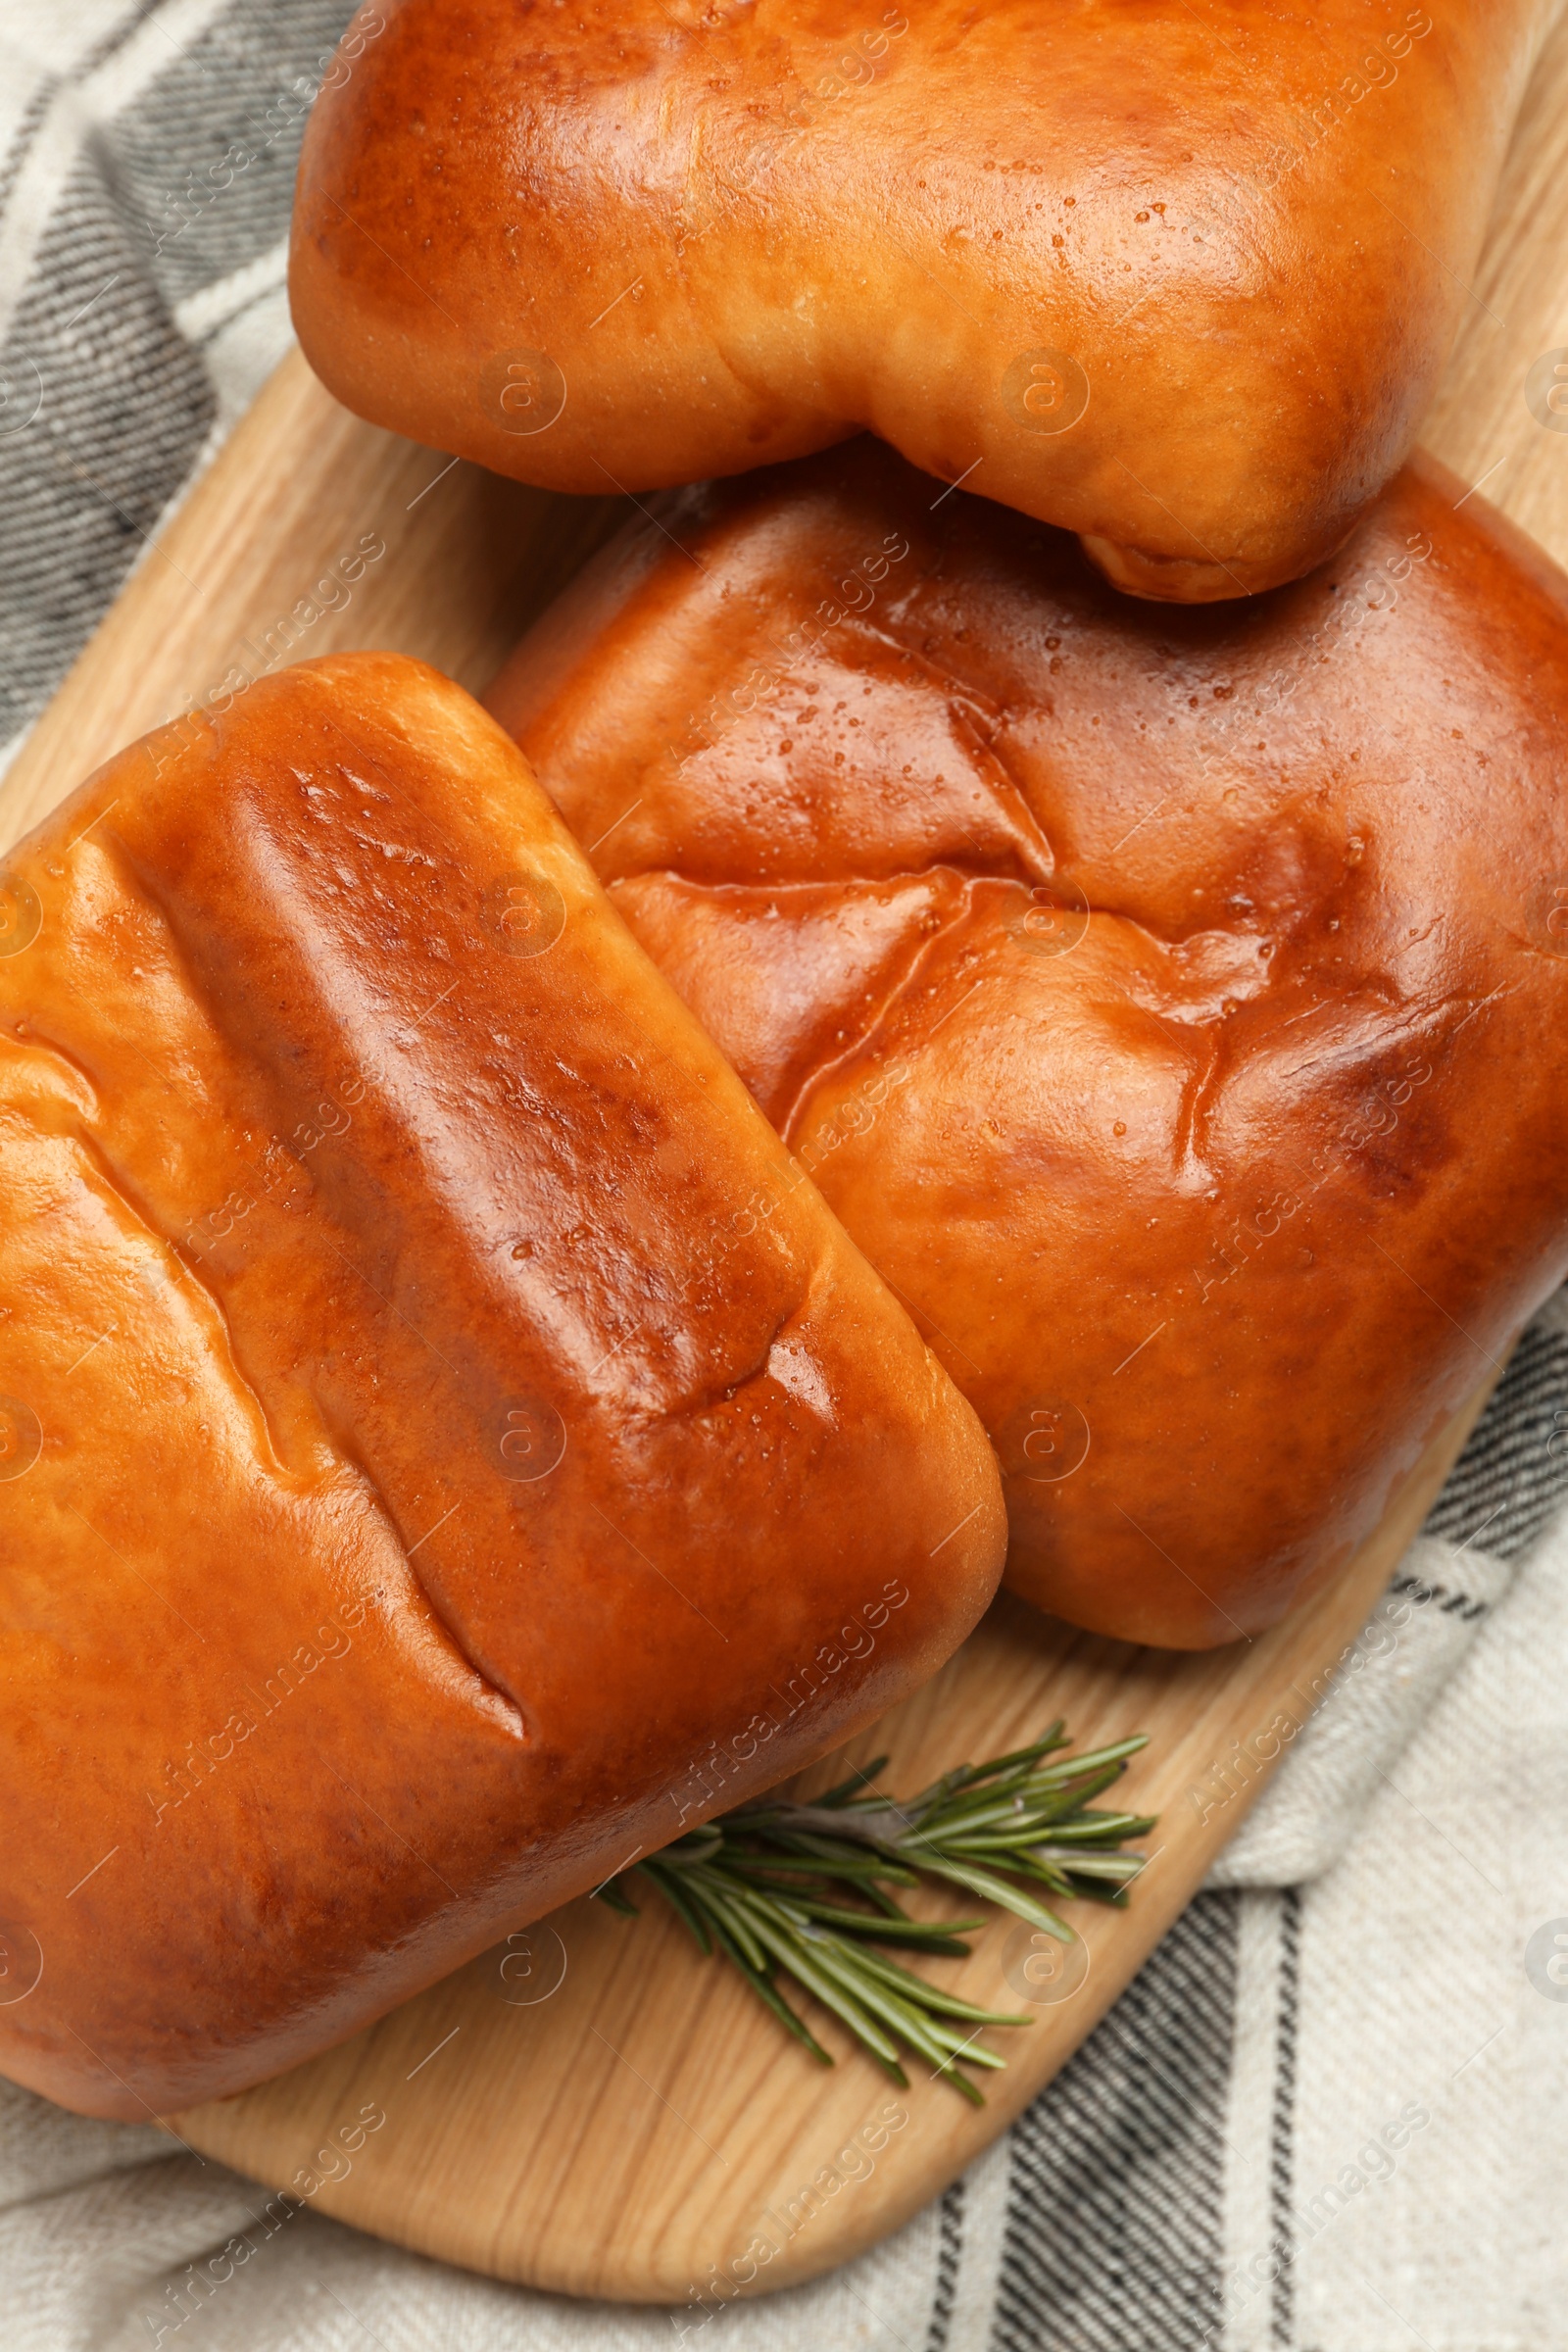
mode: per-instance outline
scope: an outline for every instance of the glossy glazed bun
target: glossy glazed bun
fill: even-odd
[[[1180,612],[1115,596],[1066,537],[932,483],[869,443],[678,502],[606,553],[526,642],[492,694],[626,915],[978,1408],[1000,1450],[1013,1529],[1007,1581],[1046,1609],[1127,1640],[1199,1646],[1259,1630],[1347,1559],[1445,1419],[1497,1365],[1511,1332],[1562,1277],[1568,1254],[1568,816],[1561,759],[1568,701],[1568,584],[1477,499],[1426,465],[1401,474],[1337,560],[1303,583],[1248,605]]]
[[[981,1613],[1000,1570],[1005,1528],[994,1461],[973,1414],[613,911],[514,746],[461,690],[411,661],[368,654],[305,664],[251,687],[220,719],[180,722],[115,760],[8,861],[13,952],[0,961],[0,1784],[7,1821],[0,2068],[69,2106],[133,2118],[231,2091],[332,2044],[510,1931],[831,1745],[930,1675]]]

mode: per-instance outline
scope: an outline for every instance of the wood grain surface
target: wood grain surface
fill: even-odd
[[[1010,2059],[980,2112],[920,2073],[899,2093],[817,2016],[811,2021],[842,2062],[826,2073],[786,2040],[732,1975],[700,1957],[655,1897],[635,1924],[582,1901],[481,1958],[321,2060],[242,2095],[172,2120],[188,2142],[344,2220],[480,2271],[580,2294],[679,2302],[718,2280],[751,2292],[814,2276],[891,2230],[973,2158],[1066,2059],[1181,1909],[1346,1651],[1461,1444],[1469,1414],[1441,1436],[1375,1538],[1335,1587],[1264,1639],[1196,1658],[1132,1650],[1056,1626],[1004,1598],[935,1682],[844,1754],[853,1762],[890,1748],[895,1788],[1025,1739],[1058,1713],[1086,1745],[1140,1728],[1153,1737],[1122,1789],[1163,1819],[1128,1912],[1078,1908],[1088,1967],[1008,1920],[988,1927],[967,1963],[930,1963],[973,1999],[1033,2011],[1030,2028],[993,2037]],[[0,787],[0,847],[11,843],[120,745],[203,698],[225,677],[350,646],[387,646],[421,655],[477,691],[527,621],[621,517],[621,501],[558,499],[501,481],[360,423],[330,402],[296,357],[286,361],[220,458],[156,541]],[[1568,21],[1541,62],[1458,345],[1426,429],[1427,445],[1559,558],[1568,563],[1568,436],[1527,400],[1527,376],[1547,354],[1568,357]]]

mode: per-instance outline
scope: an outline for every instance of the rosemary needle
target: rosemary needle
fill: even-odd
[[[807,1804],[764,1799],[718,1817],[612,1879],[598,1898],[623,1914],[636,1915],[626,1883],[641,1876],[668,1901],[705,1953],[729,1959],[788,2032],[823,2065],[834,2063],[778,1986],[781,1972],[833,2013],[898,2084],[907,2086],[900,2052],[917,2055],[977,2105],[983,2095],[961,2066],[995,2070],[1005,2062],[976,2039],[979,2028],[1029,2024],[1028,2016],[990,2011],[953,1996],[890,1956],[890,1946],[933,1957],[964,1957],[983,1918],[924,1921],[907,1914],[888,1888],[915,1886],[927,1877],[963,1888],[1066,1941],[1074,1933],[1036,1893],[1123,1904],[1145,1858],[1121,1849],[1152,1829],[1154,1818],[1092,1805],[1146,1743],[1144,1736],[1047,1763],[1071,1742],[1059,1719],[1035,1742],[980,1765],[956,1767],[910,1799],[897,1801],[870,1788],[887,1757]]]

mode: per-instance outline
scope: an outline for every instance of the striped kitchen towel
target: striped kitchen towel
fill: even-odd
[[[85,2122],[0,2083],[0,2341],[8,2352],[125,2352],[157,2344],[214,2352],[482,2352],[524,2345],[538,2352],[1559,2352],[1568,2351],[1568,1527],[1555,1517],[1568,1481],[1568,1306],[1559,1297],[1532,1324],[1450,1482],[1347,1666],[1191,1907],[1064,2073],[983,2160],[893,2239],[811,2286],[738,2304],[718,2285],[675,2313],[593,2306],[503,2287],[384,2246],[304,2209],[268,2207],[246,2182],[142,2129]],[[157,560],[162,521],[287,345],[284,242],[298,135],[348,12],[343,0],[0,0],[0,744],[13,750],[134,563]],[[1238,1803],[1256,1762],[1234,1750],[1191,1793],[1200,1808]],[[835,2194],[854,2197],[865,2159],[847,2150]]]

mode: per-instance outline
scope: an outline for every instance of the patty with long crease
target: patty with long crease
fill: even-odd
[[[1005,1526],[993,1456],[969,1408],[619,919],[513,745],[463,692],[416,662],[374,654],[305,664],[121,755],[8,862],[0,999],[0,1789],[8,1829],[0,1904],[0,2069],[71,2106],[134,2117],[238,2088],[338,2040],[510,1931],[824,1749],[927,1677],[974,1623],[1000,1572]]]

